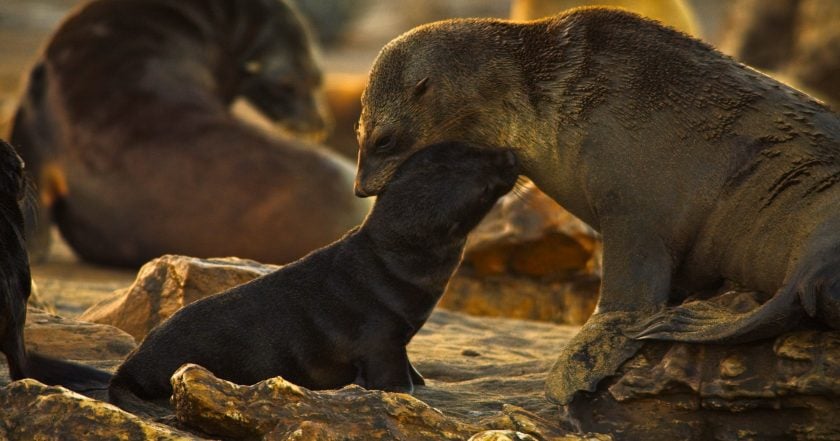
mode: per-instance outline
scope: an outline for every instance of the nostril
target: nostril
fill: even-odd
[[[517,160],[516,156],[513,151],[509,150],[505,152],[506,159],[509,166],[516,166],[517,164]]]

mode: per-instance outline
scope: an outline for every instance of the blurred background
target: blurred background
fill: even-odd
[[[325,78],[325,93],[336,125],[322,144],[350,160],[355,160],[356,143],[353,128],[360,110],[359,99],[370,67],[380,48],[392,38],[420,24],[453,17],[493,17],[526,20],[550,15],[571,7],[585,5],[616,5],[656,19],[714,45],[726,54],[795,86],[837,108],[840,103],[840,0],[620,0],[595,2],[566,0],[445,0],[387,1],[382,0],[295,0],[317,35]],[[504,315],[568,323],[582,323],[595,305],[599,275],[597,235],[533,188],[518,200],[503,201],[471,240],[464,265],[444,301],[445,306],[485,315]],[[82,0],[0,0],[0,137],[8,137],[9,125],[22,91],[24,77],[62,18],[86,1]],[[136,273],[81,263],[56,234],[46,261],[33,266],[33,275],[46,305],[72,317],[115,289],[127,286]],[[271,129],[256,113],[244,111],[241,116],[259,126]],[[475,296],[496,297],[476,300]]]
[[[580,5],[612,5],[626,8],[657,19],[698,37],[754,67],[777,74],[818,96],[835,103],[840,102],[840,82],[837,78],[840,61],[840,0],[615,0],[611,1],[551,0],[405,0],[396,2],[381,0],[296,0],[297,5],[314,28],[322,47],[324,72],[333,78],[333,84],[353,81],[341,75],[365,75],[380,48],[391,39],[420,24],[453,17],[485,17],[533,19]],[[22,77],[51,33],[66,14],[86,0],[3,0],[0,5],[0,133],[4,133],[20,87]],[[816,64],[812,69],[800,65]]]

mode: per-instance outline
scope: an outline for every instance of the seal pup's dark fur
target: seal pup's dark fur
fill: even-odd
[[[375,389],[409,392],[423,380],[408,362],[405,346],[427,319],[459,262],[467,234],[484,217],[498,198],[512,189],[517,177],[516,159],[511,151],[483,149],[450,143],[430,147],[405,162],[386,191],[381,193],[370,215],[361,226],[348,233],[343,239],[275,272],[228,291],[188,305],[153,330],[118,369],[110,386],[111,400],[119,405],[127,392],[147,400],[166,398],[171,394],[170,377],[185,362],[202,365],[221,378],[248,385],[277,375],[311,389],[335,388],[352,383]]]
[[[77,391],[83,391],[91,389],[101,389],[107,386],[111,374],[70,362],[55,359],[33,352],[27,351],[24,342],[24,328],[26,316],[27,301],[31,292],[30,269],[23,234],[23,213],[20,205],[24,200],[26,186],[23,174],[23,163],[10,144],[0,140],[0,349],[6,357],[11,379],[33,378],[48,385],[61,385]]]
[[[295,134],[317,132],[324,128],[321,72],[305,25],[288,2],[275,0],[96,0],[85,4],[60,24],[31,73],[17,112],[10,140],[26,162],[40,193],[40,221],[36,230],[27,222],[37,256],[44,257],[51,220],[56,222],[69,245],[83,258],[101,264],[135,266],[166,253],[208,257],[231,255],[284,264],[333,241],[365,218],[371,204],[352,197],[353,164],[320,147],[290,138],[270,136],[235,117],[230,109],[236,98],[244,98],[271,121]]]

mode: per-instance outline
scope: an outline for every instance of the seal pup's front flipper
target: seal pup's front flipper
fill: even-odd
[[[425,385],[425,379],[413,365],[409,360],[409,374],[413,385],[416,386],[421,385]]]
[[[412,379],[414,370],[408,359],[405,347],[399,348],[385,348],[368,355],[359,363],[359,373],[354,383],[367,389],[371,389],[412,394],[414,390],[414,385]]]

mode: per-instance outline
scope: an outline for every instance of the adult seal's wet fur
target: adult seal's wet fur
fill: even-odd
[[[485,19],[444,21],[416,28],[386,45],[373,65],[359,125],[360,154],[355,192],[362,196],[380,193],[402,160],[427,144],[447,139],[516,149],[524,175],[573,213],[602,233],[604,243],[603,278],[597,311],[571,343],[563,348],[547,383],[548,397],[567,404],[578,390],[591,390],[639,348],[643,338],[722,343],[747,341],[780,333],[808,314],[835,328],[840,324],[840,118],[821,103],[723,55],[706,44],[631,13],[589,7],[527,24]],[[740,313],[713,307],[701,301],[666,309],[685,300],[684,294],[727,287],[763,292],[770,300],[751,312]]]
[[[72,248],[85,259],[105,264],[136,265],[168,252],[198,256],[237,256],[278,263],[288,262],[332,241],[363,219],[371,204],[352,197],[353,164],[319,147],[294,140],[271,137],[234,118],[230,109],[235,98],[244,98],[265,116],[294,133],[313,133],[325,128],[321,110],[321,74],[313,56],[308,30],[286,2],[275,0],[95,0],[71,15],[55,32],[31,74],[15,119],[11,141],[20,152],[40,189],[42,216],[37,233],[29,235],[41,244],[36,250],[43,253],[51,216]]]
[[[335,388],[352,383],[374,389],[409,392],[424,380],[409,364],[405,347],[425,322],[459,263],[468,232],[484,217],[498,198],[512,189],[518,176],[515,156],[509,151],[477,148],[451,143],[427,148],[404,163],[363,224],[346,235],[343,239],[275,272],[228,291],[188,305],[153,330],[118,369],[110,385],[111,400],[117,404],[130,403],[134,396],[149,400],[168,398],[171,393],[170,377],[183,363],[201,364],[219,377],[242,384],[252,384],[275,375],[311,389]]]

